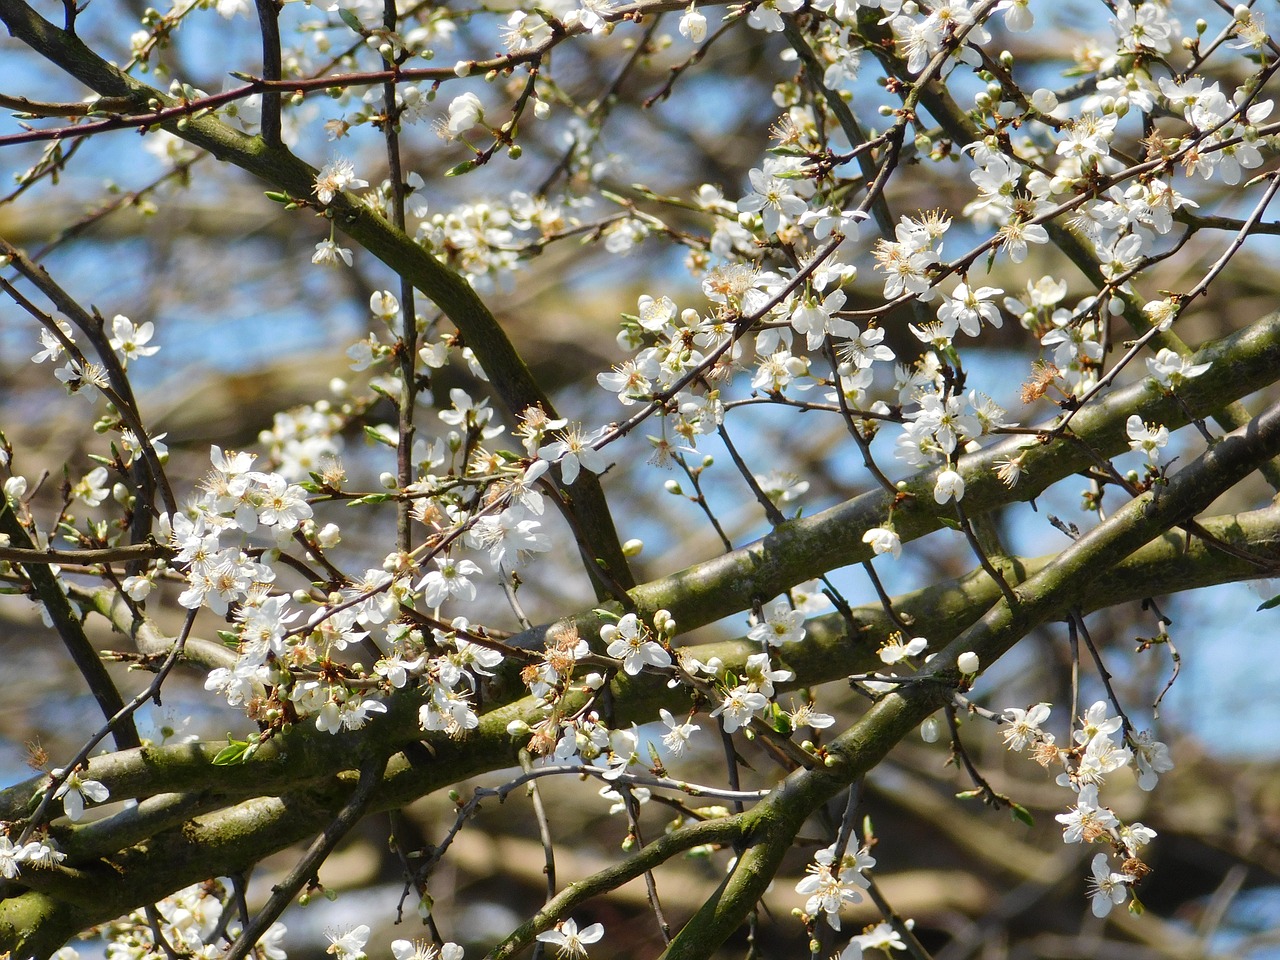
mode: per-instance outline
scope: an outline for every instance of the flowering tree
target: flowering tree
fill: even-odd
[[[972,951],[982,938],[911,915],[876,866],[911,859],[866,813],[894,789],[885,764],[952,760],[969,798],[1014,814],[992,861],[1044,842],[1081,854],[1053,861],[1084,911],[1140,938],[1143,891],[1160,831],[1138,819],[1175,764],[1155,725],[1180,659],[1159,595],[1270,575],[1280,519],[1268,498],[1280,485],[1280,407],[1265,392],[1280,372],[1280,315],[1256,275],[1277,227],[1266,215],[1280,182],[1263,168],[1277,131],[1266,95],[1280,52],[1254,5],[1101,2],[1058,11],[1024,0],[772,0],[735,5],[565,0],[519,9],[345,0],[329,5],[180,0],[167,11],[0,0],[8,125],[0,143],[17,183],[0,205],[4,350],[33,361],[52,428],[4,424],[0,572],[6,591],[40,605],[39,643],[58,637],[101,715],[60,747],[32,748],[35,773],[0,792],[0,950],[25,959],[102,948],[113,957],[285,957],[285,909],[320,892],[320,867],[359,823],[382,813],[404,882],[400,908],[329,930],[329,952],[345,960],[386,953],[373,928],[400,915],[396,959],[522,951],[623,956],[629,948],[592,911],[628,881],[643,879],[652,955],[707,958],[745,930],[752,944],[807,942],[813,956]],[[222,436],[202,390],[158,418],[165,354],[191,366],[238,343],[199,339],[180,319],[208,307],[261,324],[267,290],[289,328],[263,334],[281,369],[305,370],[299,321],[344,331],[347,372],[253,421],[280,384],[258,381]],[[511,929],[455,934],[438,878],[484,803],[530,796],[545,855],[545,898]],[[623,852],[584,876],[556,878],[557,809],[542,798],[560,779],[607,800]],[[247,725],[217,741],[135,723],[187,687]],[[146,224],[211,205],[193,254],[106,256],[104,232],[159,243]],[[716,866],[691,905],[663,899],[670,872],[693,851]],[[250,881],[257,863],[288,848],[293,860],[267,889]],[[1083,503],[1061,519],[1036,509],[1084,484]],[[440,798],[428,836],[401,809]],[[50,464],[48,439],[91,425]],[[337,322],[358,301],[360,334]]]

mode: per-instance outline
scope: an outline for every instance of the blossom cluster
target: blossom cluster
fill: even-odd
[[[679,466],[695,485],[751,409],[829,419],[848,433],[894,505],[858,535],[871,557],[901,558],[906,530],[894,512],[912,498],[951,522],[977,478],[966,458],[1021,430],[1042,398],[1056,400],[1055,418],[993,462],[997,479],[1012,488],[1027,471],[1028,456],[1116,380],[1117,325],[1124,319],[1138,331],[1121,364],[1141,355],[1154,387],[1176,395],[1209,369],[1166,337],[1201,290],[1148,290],[1145,272],[1213,222],[1194,220],[1207,185],[1237,185],[1273,151],[1262,75],[1212,79],[1207,60],[1221,46],[1250,53],[1270,44],[1262,12],[1239,8],[1208,48],[1159,1],[1109,3],[1105,40],[1073,54],[1087,81],[1059,91],[1018,87],[1016,58],[991,50],[993,23],[1021,34],[1042,16],[1028,0],[765,0],[710,15],[786,40],[784,62],[804,65],[774,85],[772,144],[737,184],[694,184],[680,197],[603,186],[629,170],[603,144],[608,103],[573,111],[546,58],[562,42],[602,43],[642,14],[608,0],[564,0],[502,12],[497,23],[424,6],[389,27],[384,3],[344,0],[307,25],[308,40],[285,58],[290,76],[314,78],[335,67],[397,68],[390,83],[332,88],[326,132],[345,143],[286,204],[327,223],[310,262],[331,268],[356,264],[341,235],[356,210],[398,219],[412,254],[434,258],[480,293],[507,290],[545,248],[586,237],[619,261],[661,238],[681,248],[688,284],[647,279],[616,331],[617,361],[593,377],[608,410],[574,420],[535,405],[499,412],[503,390],[443,310],[404,304],[388,289],[370,296],[368,332],[347,349],[353,382],[335,382],[332,398],[277,414],[258,439],[263,455],[214,448],[194,495],[159,519],[165,555],[119,582],[135,605],[172,585],[182,608],[219,617],[235,663],[211,670],[204,685],[258,723],[260,742],[302,722],[333,735],[379,722],[394,697],[413,698],[421,731],[462,739],[481,725],[489,681],[517,679],[531,699],[506,731],[541,764],[575,764],[605,780],[618,810],[648,795],[628,779],[661,767],[642,730],[611,725],[611,686],[654,677],[688,697],[689,712],[661,709],[659,739],[672,759],[694,749],[698,713],[725,736],[824,730],[836,721],[811,703],[782,708],[788,648],[809,636],[800,588],[755,603],[745,634],[755,651],[732,665],[683,645],[670,612],[606,611],[553,625],[537,651],[509,647],[488,603],[504,595],[521,626],[528,625],[515,593],[532,568],[550,569],[559,556],[553,513],[571,513],[605,473],[633,467],[632,435],[646,439],[656,468]],[[1101,918],[1132,894],[1153,829],[1123,822],[1098,796],[1108,776],[1129,766],[1147,791],[1173,766],[1166,747],[1096,702],[1061,745],[1048,730],[1049,704],[1004,710],[1006,745],[1052,767],[1075,800],[1061,821],[1064,842],[1107,845],[1091,862],[1093,911]],[[49,363],[68,392],[109,399],[120,450],[67,486],[67,505],[130,507],[135,493],[121,477],[146,446],[162,461],[163,437],[137,437],[119,411],[119,376],[157,353],[154,325],[117,315],[98,332],[108,348],[91,360],[84,333],[59,317],[44,324],[33,363]],[[448,172],[463,177],[503,152],[517,161],[528,130],[556,125],[557,172],[536,189],[505,189],[439,210],[437,177],[397,170],[383,179],[356,151],[355,132],[411,135],[419,123],[468,158]],[[798,885],[807,921],[840,929],[840,910],[860,900],[874,857],[830,846],[816,854]],[[354,575],[337,565],[344,530],[320,515],[332,504],[398,509],[400,546]],[[963,172],[959,209],[907,209],[883,185],[908,151],[911,163],[954,162]],[[973,352],[1018,336],[1039,353],[1013,416],[981,388]],[[808,509],[822,487],[784,463],[738,470],[773,526]],[[192,887],[158,907],[168,942],[199,956],[220,924],[221,894]],[[887,671],[861,679],[861,689],[878,697],[935,665],[925,636],[883,636],[875,652]],[[1146,460],[1148,484],[1171,468],[1170,428],[1133,413],[1123,427],[1130,451]],[[130,46],[136,65],[159,66],[171,32],[201,4],[180,3],[167,15],[152,10]],[[0,871],[8,879],[61,858],[52,841],[0,839]],[[72,769],[53,793],[69,820],[110,799],[108,787]],[[604,928],[564,918],[537,936],[563,956],[583,956]],[[919,101],[958,72],[981,87],[959,110],[927,107],[942,132],[924,126]],[[889,99],[868,126],[850,113],[865,62],[877,60]],[[147,956],[155,930],[139,914],[119,925],[112,956]],[[904,948],[899,932],[882,923],[854,937],[841,956]],[[448,48],[458,59],[430,82],[403,79],[398,68]],[[261,127],[261,96],[218,105],[216,114],[249,132]],[[707,14],[693,2],[680,15],[678,34],[693,45],[714,42]],[[332,933],[330,954],[361,960],[371,930],[363,925]],[[148,133],[149,150],[172,169],[194,160],[176,136]],[[370,447],[351,459],[376,468],[357,481],[342,463],[357,427]],[[246,0],[217,0],[215,11],[228,19],[253,13]],[[6,503],[22,504],[29,485],[17,475],[5,480]],[[981,667],[969,651],[954,663],[966,689]],[[208,96],[176,79],[169,94],[188,103]],[[396,960],[426,957],[429,948],[398,940]],[[106,544],[112,532],[90,521],[79,533]],[[259,944],[261,957],[276,958],[282,929]],[[706,47],[671,73],[673,86]],[[688,499],[714,514],[701,488]]]
[[[181,889],[156,903],[151,917],[145,910],[137,910],[109,924],[103,931],[106,942],[106,956],[114,960],[145,960],[163,950],[162,944],[195,957],[214,958],[223,955],[223,937],[236,937],[240,931],[241,922],[223,915],[230,910],[229,893],[221,881],[216,880]],[[287,960],[284,945],[288,927],[277,921],[263,933],[249,955],[257,960]],[[80,953],[75,947],[65,947],[53,955],[58,960],[78,960]]]
[[[1059,745],[1053,733],[1042,728],[1052,712],[1049,703],[1039,703],[1028,708],[1006,708],[1000,718],[1006,725],[1004,740],[1009,750],[1020,753],[1027,750],[1041,766],[1059,765],[1064,768],[1055,781],[1074,792],[1074,803],[1068,811],[1055,817],[1062,825],[1064,843],[1105,844],[1122,862],[1120,871],[1113,871],[1107,851],[1096,854],[1091,863],[1090,897],[1094,915],[1102,918],[1131,895],[1131,886],[1151,870],[1141,859],[1141,849],[1156,837],[1156,831],[1139,822],[1125,823],[1098,798],[1107,776],[1127,766],[1135,771],[1139,788],[1153,791],[1161,774],[1174,769],[1167,746],[1147,731],[1130,731],[1123,717],[1110,715],[1106,700],[1092,703],[1072,732],[1068,746]]]
[[[13,880],[20,876],[24,867],[48,868],[62,862],[66,856],[52,839],[34,839],[21,844],[15,842],[7,835],[0,835],[0,876],[7,880]]]

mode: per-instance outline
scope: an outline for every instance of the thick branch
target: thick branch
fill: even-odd
[[[38,889],[0,902],[0,943],[8,936],[34,938],[21,943],[52,943],[211,874],[232,874],[266,855],[307,837],[350,797],[333,777],[332,765],[359,765],[361,749],[418,738],[416,708],[400,701],[386,723],[372,725],[361,738],[298,730],[286,738],[288,750],[269,742],[248,762],[231,768],[210,766],[224,742],[125,751],[91,760],[87,774],[110,785],[113,797],[148,796],[138,807],[90,824],[57,829],[55,834],[78,868],[74,871],[27,871],[22,879]],[[1166,592],[1251,577],[1255,569],[1241,560],[1224,557],[1201,542],[1170,533],[1159,537],[1086,588],[1073,591],[1069,602],[1087,611]],[[485,714],[479,730],[466,740],[432,739],[433,762],[414,766],[402,755],[394,757],[369,811],[393,809],[471,776],[513,765],[520,746],[505,731],[512,719],[535,720],[540,714],[526,699]],[[881,606],[874,604],[852,611],[859,635],[851,642],[838,615],[809,622],[807,640],[784,651],[785,663],[798,674],[794,686],[808,686],[876,668],[878,641],[892,629]],[[999,588],[978,568],[969,576],[894,599],[894,609],[914,616],[918,630],[941,645],[959,634],[1001,598]],[[1280,506],[1201,522],[1213,536],[1280,557]],[[660,706],[687,710],[686,694],[668,689],[662,676],[642,676],[618,682],[615,692],[619,723],[650,720]],[[0,819],[17,819],[42,777],[0,792]],[[730,668],[740,668],[757,645],[742,641],[699,647],[700,656],[720,656]],[[107,857],[130,866],[111,882],[118,897],[100,901],[94,864]],[[1024,577],[1036,577],[1056,562],[1055,556],[1012,564]],[[275,791],[283,798],[260,797],[220,810],[226,803]],[[653,866],[647,858],[636,870]]]
[[[887,695],[829,747],[830,767],[798,771],[749,815],[759,826],[722,894],[708,901],[673,941],[663,960],[693,960],[707,956],[738,928],[776,874],[782,856],[811,812],[879,764],[890,748],[948,700],[960,677],[954,661],[961,652],[974,651],[985,666],[995,662],[1037,625],[1070,608],[1079,592],[1144,544],[1200,511],[1222,492],[1280,452],[1280,407],[1279,403],[1222,440],[1172,478],[1165,488],[1143,493],[1072,544],[1042,571],[1018,587],[1016,606],[1002,598],[983,618],[938,653],[921,679]]]

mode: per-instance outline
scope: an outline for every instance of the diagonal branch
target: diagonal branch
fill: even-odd
[[[944,703],[961,680],[955,657],[970,650],[987,666],[996,661],[1039,624],[1071,608],[1080,592],[1140,547],[1208,506],[1221,493],[1280,452],[1280,406],[1279,402],[1225,438],[1170,479],[1166,487],[1142,493],[1070,545],[1044,569],[1020,585],[1016,607],[1002,598],[988,613],[935,656],[918,681],[903,685],[879,701],[864,717],[831,744],[827,767],[797,771],[771,796],[746,815],[754,827],[751,840],[723,893],[705,904],[672,943],[663,960],[691,960],[707,956],[736,930],[770,884],[797,831],[813,810],[876,766],[890,749]]]
[[[124,710],[124,702],[113,680],[84,632],[83,623],[74,611],[57,578],[46,562],[31,562],[22,565],[38,599],[43,605],[77,668],[84,679],[104,716],[109,720]],[[9,504],[0,499],[0,532],[20,550],[36,553],[35,545]],[[117,748],[137,747],[140,741],[131,717],[125,716],[112,731]]]
[[[208,781],[211,760],[225,743],[200,743],[127,751],[91,759],[87,774],[109,785],[113,798],[144,797],[139,806],[91,823],[58,828],[58,837],[74,868],[24,873],[23,882],[33,889],[0,900],[0,931],[21,930],[22,943],[60,943],[75,932],[213,874],[233,875],[267,854],[304,839],[350,799],[334,767],[360,766],[373,751],[417,737],[415,708],[399,700],[384,724],[371,725],[363,739],[298,730],[288,738],[288,751],[268,742],[245,764],[218,768],[217,795]],[[1134,553],[1087,587],[1071,591],[1071,601],[1087,612],[1165,592],[1191,589],[1255,576],[1254,566],[1216,553],[1201,540],[1168,533]],[[469,777],[513,765],[522,745],[506,733],[509,722],[537,720],[537,707],[527,699],[486,713],[477,732],[463,742],[434,737],[432,763],[414,766],[402,756],[393,757],[367,812],[397,808]],[[837,616],[809,620],[807,640],[786,651],[786,663],[798,676],[791,686],[809,686],[876,668],[879,640],[893,629],[878,603],[851,611],[857,634],[851,643],[844,618]],[[894,608],[911,613],[922,633],[944,645],[1000,601],[1000,590],[980,568],[960,579],[935,585],[895,599]],[[1202,520],[1214,536],[1280,557],[1280,505],[1256,512]],[[651,719],[660,707],[687,711],[687,695],[667,688],[664,677],[640,675],[617,690],[618,723]],[[719,656],[730,669],[739,669],[758,644],[739,641],[699,646],[699,656]],[[17,819],[43,778],[0,791],[0,819]],[[1021,583],[1038,576],[1056,563],[1056,556],[1011,563]],[[110,858],[111,897],[102,896],[101,858]],[[568,890],[547,909],[580,902],[562,899]]]

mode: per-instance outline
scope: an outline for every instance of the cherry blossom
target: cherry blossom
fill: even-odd
[[[161,348],[157,345],[149,345],[154,333],[154,325],[150,320],[137,325],[123,315],[115,315],[112,320],[112,335],[109,342],[113,350],[117,351],[125,362],[142,357],[152,356]]]
[[[313,191],[321,204],[328,204],[341,192],[369,186],[367,181],[356,177],[353,163],[344,157],[333,157],[316,176]]]
[[[886,525],[869,529],[863,534],[862,541],[871,546],[874,553],[880,555],[887,553],[891,554],[895,559],[901,556],[902,550],[902,544],[901,539],[892,527]]]
[[[764,612],[764,620],[753,628],[748,634],[748,639],[758,642],[765,642],[772,646],[780,646],[802,640],[806,634],[803,624],[806,617],[802,611],[792,609],[787,600],[783,598],[774,601]]]
[[[671,657],[663,647],[652,639],[646,627],[642,626],[635,613],[627,613],[615,624],[605,624],[600,631],[601,639],[607,642],[607,655],[623,660],[623,669],[629,675],[637,675],[645,666],[666,667],[671,664]]]
[[[325,936],[331,942],[326,952],[335,956],[337,960],[363,960],[366,956],[364,949],[371,932],[369,926],[363,924],[344,930],[332,930],[326,931]]]
[[[808,209],[806,197],[812,194],[814,188],[811,182],[803,178],[783,176],[787,174],[800,174],[797,165],[786,158],[768,158],[762,166],[748,171],[753,192],[738,201],[738,212],[760,214],[766,235],[777,234],[783,215],[792,220],[800,218]],[[765,4],[755,7],[751,16],[761,15],[765,21],[770,14],[777,16],[769,5],[777,3],[794,3],[798,6],[799,0],[768,0]],[[779,20],[777,30],[783,29]]]
[[[536,940],[554,946],[558,957],[564,958],[587,957],[587,945],[597,942],[602,939],[604,932],[603,924],[594,923],[580,930],[574,920],[566,919],[557,925],[555,929],[544,931],[536,936]]]
[[[1168,444],[1169,436],[1168,428],[1162,425],[1145,424],[1137,414],[1130,416],[1126,422],[1126,431],[1131,449],[1143,452],[1150,464],[1154,466],[1160,462],[1162,449]]]
[[[1128,895],[1128,888],[1131,878],[1111,871],[1107,853],[1097,853],[1091,863],[1090,895],[1092,911],[1095,917],[1106,918],[1114,906],[1124,903]]]
[[[1049,718],[1051,710],[1050,704],[1041,702],[1025,710],[1017,708],[1006,708],[1003,712],[1003,717],[1009,725],[1003,734],[1007,747],[1014,752],[1020,752],[1030,744],[1044,735],[1039,726]]]
[[[105,802],[109,797],[109,791],[102,783],[82,775],[79,770],[71,770],[64,778],[53,795],[55,799],[62,798],[65,815],[73,821],[78,821],[83,815],[87,800],[96,803]],[[55,769],[52,776],[61,777],[64,772],[59,769]]]

